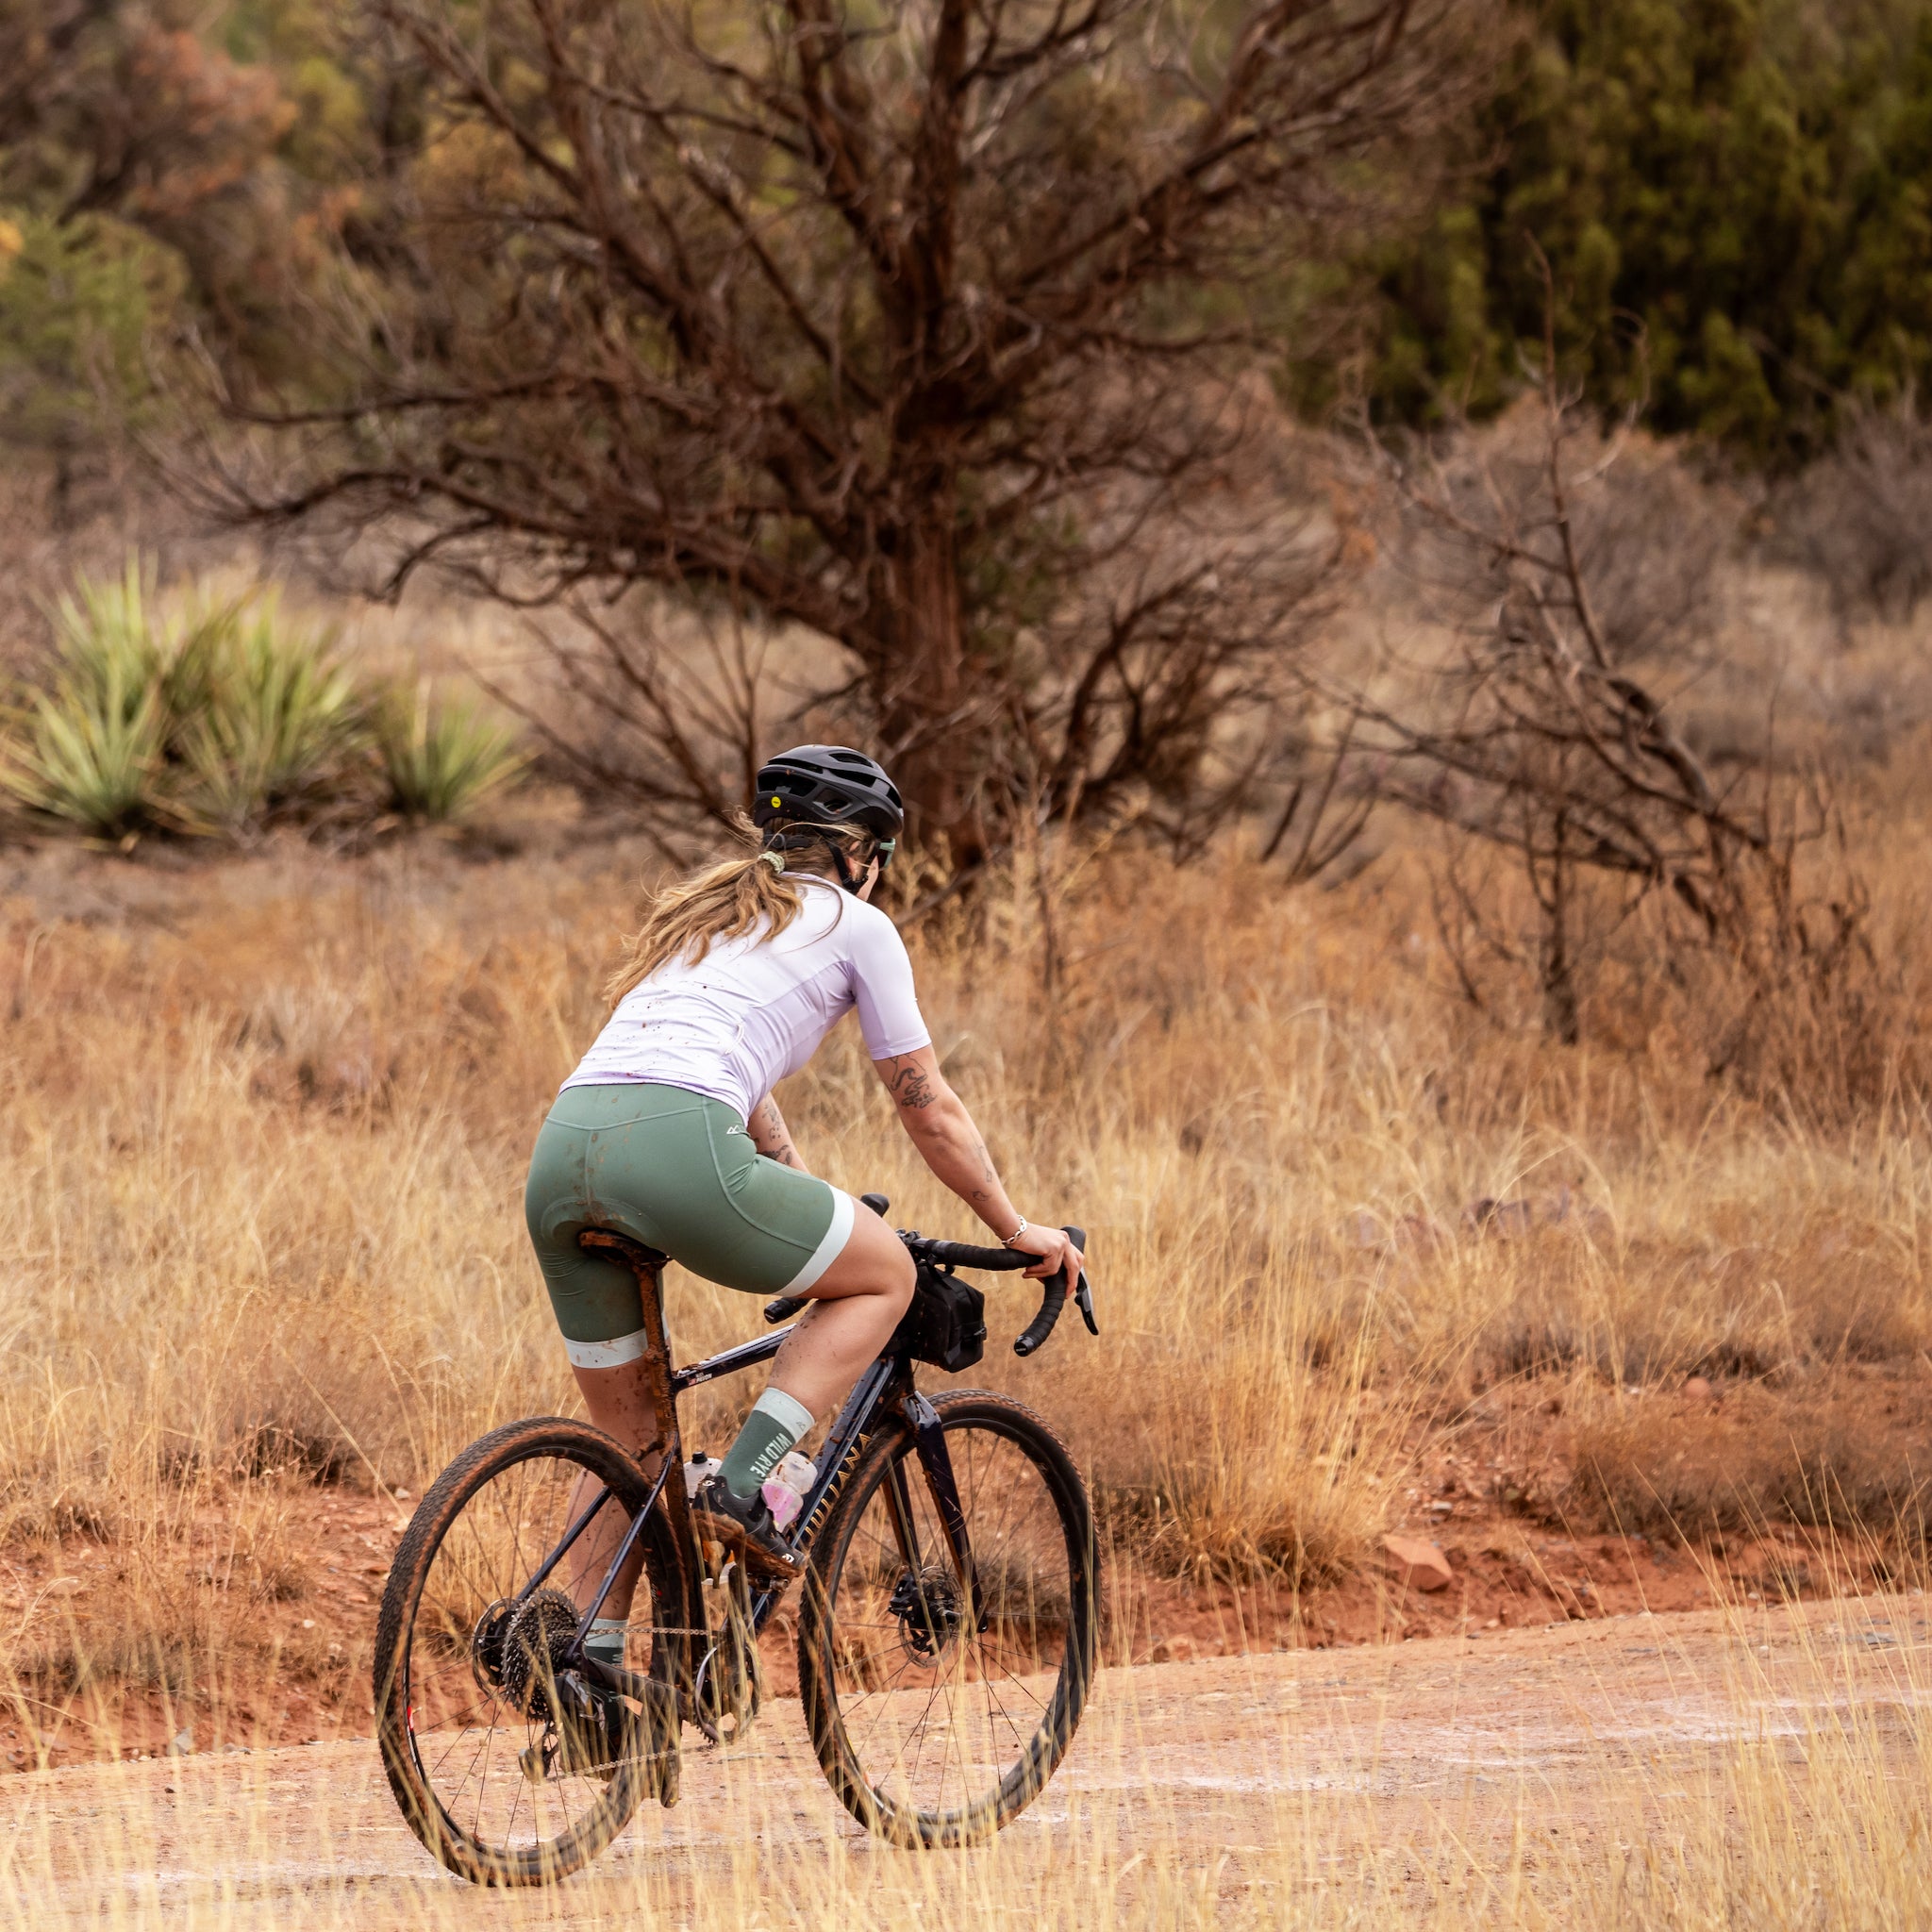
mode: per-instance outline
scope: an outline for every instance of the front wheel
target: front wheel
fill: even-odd
[[[1021,1404],[989,1392],[952,1391],[934,1399],[966,1524],[973,1580],[963,1579],[908,1425],[895,1419],[864,1450],[817,1541],[808,1574],[798,1650],[801,1696],[821,1766],[843,1804],[866,1828],[902,1846],[956,1846],[980,1841],[1016,1817],[1041,1790],[1066,1752],[1082,1711],[1096,1655],[1097,1556],[1088,1498],[1069,1453],[1042,1419]]]

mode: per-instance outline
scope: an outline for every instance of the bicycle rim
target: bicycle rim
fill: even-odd
[[[618,1534],[647,1493],[639,1466],[610,1439],[580,1423],[544,1418],[506,1425],[470,1445],[430,1488],[400,1544],[379,1614],[375,1677],[380,1743],[391,1788],[413,1831],[447,1868],[475,1882],[500,1886],[548,1882],[576,1869],[616,1837],[653,1781],[644,1735],[604,1705],[572,1706],[573,1676],[555,1668],[553,1651],[574,1628],[572,1591],[608,1562],[591,1530],[534,1590],[537,1572],[600,1488],[610,1491],[592,1530],[610,1521]],[[660,1627],[677,1616],[658,1524],[646,1527],[625,1666],[638,1676],[675,1682],[674,1637]]]
[[[974,1617],[907,1429],[885,1431],[864,1454],[821,1538],[808,1577],[799,1652],[802,1696],[821,1763],[842,1802],[867,1828],[899,1843],[932,1846],[972,1843],[1009,1822],[1038,1794],[1062,1757],[1081,1715],[1094,1657],[1097,1565],[1087,1499],[1070,1457],[1044,1421],[1020,1404],[991,1394],[956,1391],[936,1399],[968,1527],[978,1596]],[[894,1468],[903,1473],[915,1551],[909,1555],[892,1495]]]

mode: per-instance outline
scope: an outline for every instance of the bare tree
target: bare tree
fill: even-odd
[[[770,627],[801,626],[837,641],[851,666],[842,699],[907,774],[919,824],[968,865],[987,849],[987,815],[1041,796],[1056,813],[1191,779],[1220,713],[1249,691],[1325,578],[1324,547],[1228,512],[1258,408],[1241,377],[1253,345],[1233,291],[1260,268],[1278,273],[1441,123],[1470,42],[1456,0],[1255,0],[1202,9],[1146,0],[777,0],[753,7],[599,0],[368,0],[375,57],[412,97],[396,150],[344,231],[352,251],[332,310],[308,313],[307,335],[328,349],[340,400],[300,412],[231,394],[231,408],[281,430],[274,474],[229,475],[233,497],[260,516],[400,529],[387,584],[432,561],[528,603],[649,584]],[[644,651],[605,665],[647,719],[671,703]]]
[[[1679,724],[1677,698],[1700,669],[1698,586],[1716,562],[1713,530],[1608,529],[1601,507],[1631,426],[1607,439],[1557,375],[1553,345],[1546,345],[1535,459],[1498,462],[1464,436],[1452,456],[1424,445],[1413,461],[1385,458],[1432,614],[1448,620],[1449,655],[1398,699],[1356,689],[1343,701],[1382,760],[1381,795],[1450,828],[1467,847],[1498,855],[1527,887],[1536,920],[1531,957],[1523,957],[1498,916],[1491,871],[1459,851],[1440,879],[1439,914],[1466,994],[1481,999],[1469,959],[1479,949],[1532,971],[1549,1036],[1574,1042],[1582,1031],[1579,969],[1584,958],[1641,909],[1665,951],[1688,945],[1720,957],[1752,988],[1767,989],[1792,975],[1828,979],[1860,942],[1863,898],[1849,876],[1823,899],[1807,900],[1799,887],[1798,855],[1834,830],[1830,801],[1818,781],[1780,781],[1767,760],[1715,767],[1695,749]]]

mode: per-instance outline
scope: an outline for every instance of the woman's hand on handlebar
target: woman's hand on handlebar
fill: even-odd
[[[1067,1282],[1070,1290],[1084,1266],[1084,1256],[1059,1227],[1029,1224],[1010,1245],[1013,1251],[1040,1257],[1024,1271],[1025,1278],[1040,1279],[1058,1273],[1064,1265],[1067,1269]]]

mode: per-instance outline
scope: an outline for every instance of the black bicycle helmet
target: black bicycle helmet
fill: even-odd
[[[755,825],[763,828],[782,821],[800,821],[819,824],[862,828],[883,841],[896,841],[904,829],[905,812],[901,794],[879,764],[862,752],[841,746],[805,745],[775,755],[759,769],[752,816]]]

